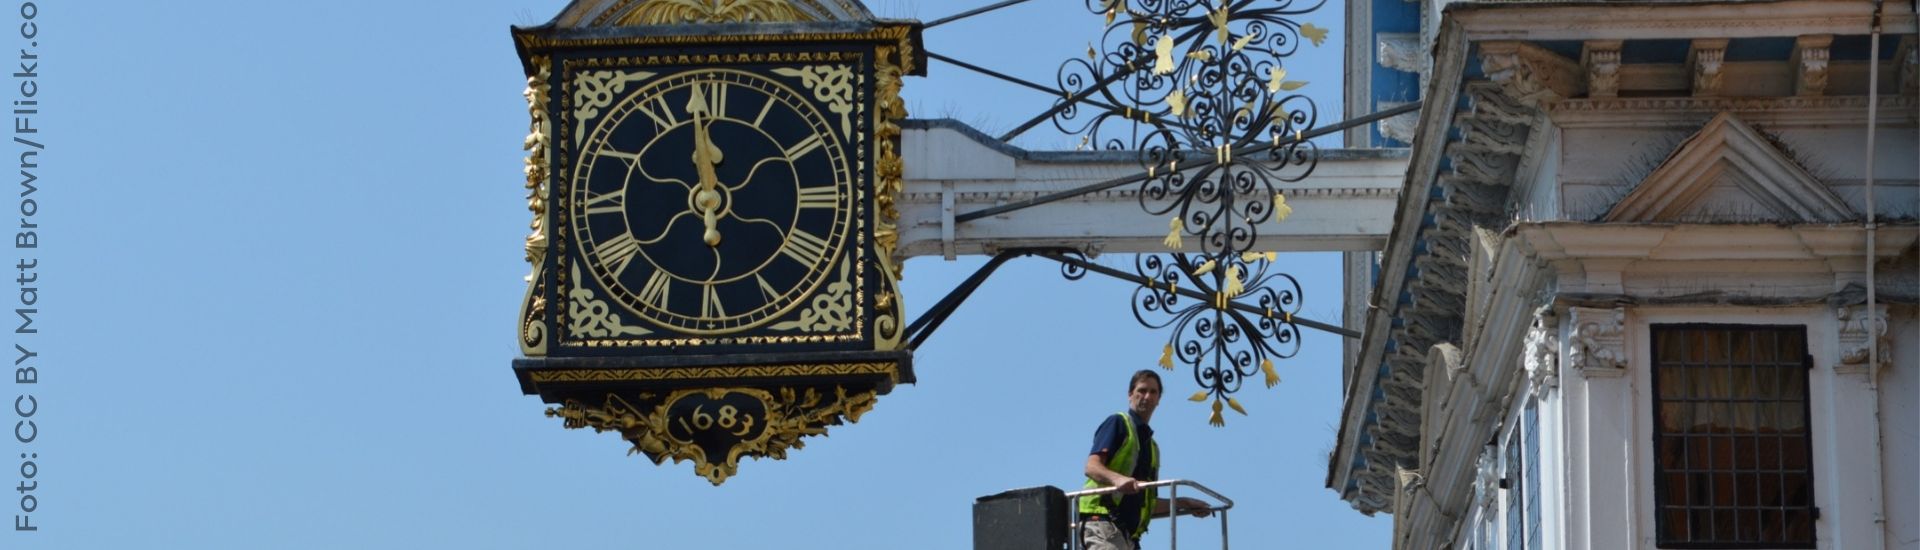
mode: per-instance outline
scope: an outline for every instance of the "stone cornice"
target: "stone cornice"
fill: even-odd
[[[1697,128],[1703,119],[1720,112],[1734,112],[1751,122],[1776,127],[1865,124],[1868,98],[1855,96],[1835,97],[1788,97],[1716,98],[1679,97],[1576,99],[1560,101],[1547,107],[1548,114],[1557,126],[1564,128],[1603,127],[1650,127]],[[1882,124],[1904,121],[1911,123],[1915,113],[1915,98],[1908,96],[1880,97],[1879,118]]]
[[[1448,19],[1458,21],[1467,39],[1522,40],[1526,41],[1611,39],[1615,40],[1770,37],[1821,34],[1861,34],[1872,25],[1874,3],[1825,0],[1794,0],[1746,2],[1726,1],[1704,2],[1466,2],[1447,5]],[[1888,29],[1911,29],[1914,25],[1911,8],[1905,3],[1886,2],[1882,25]]]
[[[1774,260],[1827,260],[1837,258],[1862,257],[1865,251],[1864,230],[1855,226],[1744,224],[1711,225],[1695,224],[1613,224],[1574,222],[1521,223],[1510,230],[1526,242],[1540,258],[1551,261],[1609,259],[1649,262],[1757,261]],[[1891,258],[1915,244],[1915,226],[1910,223],[1902,225],[1882,225],[1876,242],[1877,256]]]

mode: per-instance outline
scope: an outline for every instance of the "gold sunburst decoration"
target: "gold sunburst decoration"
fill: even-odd
[[[780,0],[652,0],[621,16],[616,24],[621,26],[703,23],[781,22],[801,22],[814,20],[809,15]]]

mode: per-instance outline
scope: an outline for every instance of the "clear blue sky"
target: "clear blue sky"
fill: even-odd
[[[971,548],[971,500],[1009,488],[1077,484],[1095,423],[1123,406],[1126,375],[1157,360],[1165,335],[1138,327],[1129,312],[1130,286],[1094,277],[1071,283],[1041,259],[1014,263],[989,282],[915,357],[920,384],[898,388],[856,425],[838,427],[782,462],[748,460],[724,487],[711,487],[685,464],[654,467],[613,435],[562,429],[536,397],[521,395],[510,369],[526,222],[519,144],[527,126],[520,69],[506,28],[546,21],[563,1],[40,3],[44,142],[40,197],[43,333],[24,341],[40,354],[37,534],[0,534],[0,546],[35,548]],[[1339,338],[1310,332],[1300,357],[1279,364],[1284,384],[1242,393],[1252,417],[1231,416],[1225,429],[1206,426],[1207,406],[1179,400],[1195,388],[1184,372],[1167,375],[1169,398],[1154,419],[1165,454],[1165,476],[1197,479],[1237,499],[1231,522],[1235,548],[1378,548],[1387,543],[1388,520],[1361,516],[1322,486],[1339,410]],[[1074,0],[1042,1],[926,33],[928,48],[1045,81],[1062,58],[1081,54],[1100,22]],[[950,116],[1003,129],[1046,107],[1046,96],[984,81],[936,63],[933,77],[906,82],[914,117]],[[1330,2],[1313,20],[1336,31],[1326,46],[1306,51],[1325,122],[1338,119],[1340,4]],[[1337,255],[1287,255],[1308,291],[1307,312],[1316,319],[1339,319]],[[908,261],[905,283],[909,308],[924,310],[981,262]],[[986,2],[885,0],[871,7],[882,14],[933,19]],[[1217,545],[1217,521],[1183,522],[1190,549]],[[1041,148],[1071,141],[1037,136],[1024,144]],[[1148,544],[1165,548],[1162,521]]]

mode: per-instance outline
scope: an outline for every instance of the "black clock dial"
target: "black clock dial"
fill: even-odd
[[[754,327],[785,314],[835,274],[834,261],[844,255],[853,222],[854,181],[842,138],[805,96],[779,81],[743,70],[693,70],[649,81],[616,103],[582,141],[572,200],[573,218],[589,271],[627,309],[655,323],[693,334],[722,334]]]

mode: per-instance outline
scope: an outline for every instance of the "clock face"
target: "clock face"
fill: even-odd
[[[581,141],[572,194],[573,224],[588,272],[627,310],[658,325],[694,335],[724,334],[756,327],[781,316],[815,293],[845,253],[854,219],[855,183],[843,138],[811,101],[779,80],[740,70],[706,69],[676,73],[651,80],[618,100]]]

